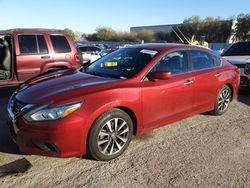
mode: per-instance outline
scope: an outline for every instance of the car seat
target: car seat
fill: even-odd
[[[11,55],[9,46],[7,41],[5,40],[3,40],[3,46],[2,53],[0,55],[1,56],[0,61],[1,59],[0,64],[0,80],[5,80],[10,79],[11,75]]]
[[[173,56],[173,57],[167,60],[163,60],[163,59],[161,60],[159,66],[157,68],[158,71],[168,71],[172,73],[173,75],[176,74],[180,73],[182,70],[181,61],[181,57],[179,56]]]

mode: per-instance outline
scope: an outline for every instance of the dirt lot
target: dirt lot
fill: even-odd
[[[109,162],[100,162],[87,159],[73,158],[65,159],[61,159],[19,154],[16,146],[12,142],[8,131],[5,124],[6,114],[5,110],[8,96],[11,91],[7,90],[1,90],[0,108],[0,187],[22,188],[27,187],[94,187],[250,187],[250,92],[245,90],[240,92],[239,101],[232,103],[230,109],[225,115],[218,117],[207,115],[199,115],[164,127],[147,134],[139,138],[134,139],[126,152],[119,158]],[[21,158],[26,158],[32,165],[30,169],[23,173],[12,173],[16,170],[8,170],[9,163]],[[1,171],[2,166],[5,165],[5,172]]]

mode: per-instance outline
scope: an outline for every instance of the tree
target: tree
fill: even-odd
[[[243,14],[243,13],[238,15],[237,20],[235,35],[236,39],[246,41],[244,40],[249,40],[250,38],[250,14]]]
[[[116,30],[115,32],[112,28],[106,27],[100,27],[96,29],[97,40],[98,39],[100,41],[114,41],[114,40],[117,36]]]
[[[138,33],[137,34],[137,38],[141,41],[143,40],[145,42],[154,42],[155,40],[154,32],[153,31],[144,29],[145,30],[143,30]]]
[[[75,33],[70,29],[69,28],[65,28],[64,31],[65,33],[69,34],[73,41],[75,41],[77,37]]]
[[[137,38],[136,34],[128,32],[121,32],[119,33],[118,34],[118,35],[121,40],[121,41],[128,42],[138,42],[138,38]]]
[[[190,41],[193,36],[199,40],[203,39],[203,38],[208,42],[226,42],[228,38],[229,38],[231,34],[232,20],[228,20],[228,21],[223,20],[219,17],[215,18],[211,17],[207,17],[203,20],[198,16],[194,16],[184,20],[182,25],[180,28],[181,30],[186,36]]]

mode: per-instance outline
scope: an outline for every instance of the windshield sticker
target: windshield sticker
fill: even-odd
[[[105,62],[104,65],[106,67],[113,67],[118,66],[118,62]]]
[[[151,50],[144,49],[139,52],[147,54],[152,55],[153,55],[153,56],[157,54],[159,52]]]

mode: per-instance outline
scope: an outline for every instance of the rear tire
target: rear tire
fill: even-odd
[[[215,115],[221,115],[225,113],[228,109],[232,98],[232,92],[229,86],[226,85],[225,84],[219,92],[217,96],[216,101],[214,106],[214,110],[211,112]]]
[[[129,115],[120,109],[114,108],[102,114],[94,123],[90,131],[88,139],[88,152],[93,158],[97,160],[108,161],[117,157],[121,155],[127,148],[132,138],[133,132],[133,123]]]

